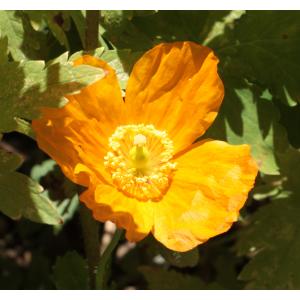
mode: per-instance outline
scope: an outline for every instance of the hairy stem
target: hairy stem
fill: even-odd
[[[89,273],[89,281],[90,289],[96,289],[96,275],[100,257],[99,230],[99,223],[93,219],[92,215],[89,209],[82,204],[80,206],[80,217],[81,221],[85,252],[87,258]],[[98,47],[98,38],[99,16],[99,11],[86,11],[86,21],[85,50],[90,50]]]
[[[117,245],[122,236],[123,236],[124,230],[120,229],[116,229],[116,230],[112,239],[110,243],[105,250],[102,256],[101,257],[100,262],[98,267],[97,280],[97,289],[106,289],[107,287],[107,281],[108,281],[111,262],[112,256]]]
[[[104,289],[106,287],[112,255],[122,235],[123,231],[117,229],[110,243],[104,252],[100,259],[99,229],[99,223],[93,219],[90,210],[81,203],[80,212],[80,216],[82,225],[82,229],[84,241],[85,251],[88,263],[90,288],[93,289]],[[99,11],[86,11],[86,29],[85,50],[92,50],[98,47],[99,43],[99,20],[100,16]]]
[[[93,11],[90,10],[86,11],[86,33],[85,46],[85,50],[92,50],[98,47],[99,45],[98,35],[99,33],[99,20],[100,16],[99,11]]]
[[[89,209],[82,203],[80,206],[80,216],[82,228],[83,237],[84,241],[84,246],[88,264],[89,274],[89,283],[90,289],[96,289],[96,275],[99,263],[100,256],[99,233],[99,223],[93,219],[92,215]]]

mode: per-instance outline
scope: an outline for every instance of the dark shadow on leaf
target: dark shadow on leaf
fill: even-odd
[[[35,31],[30,23],[30,20],[26,12],[22,11],[15,11],[14,16],[18,21],[22,23],[22,25],[24,32],[22,36],[22,43],[20,49],[28,59],[33,59],[31,60],[40,59],[47,59],[48,50],[46,46],[47,35],[42,32]]]
[[[126,26],[121,22],[119,30],[116,34],[116,27],[113,32],[107,25],[106,30],[104,37],[108,38],[118,49],[131,49],[137,51],[145,51],[157,44],[164,42],[184,41],[191,40],[199,43],[203,42],[209,32],[217,21],[222,21],[223,17],[228,14],[228,11],[159,11],[155,13],[143,16],[133,14],[133,17],[129,20],[124,16],[125,20],[124,21]]]

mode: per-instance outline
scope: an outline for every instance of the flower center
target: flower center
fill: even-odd
[[[126,125],[118,127],[109,140],[109,144],[110,150],[104,158],[104,164],[106,168],[111,175],[113,182],[118,189],[128,196],[136,198],[140,200],[151,200],[156,201],[160,199],[168,188],[176,167],[176,163],[171,162],[173,155],[173,143],[168,137],[166,132],[158,130],[152,125],[138,124],[140,125]]]

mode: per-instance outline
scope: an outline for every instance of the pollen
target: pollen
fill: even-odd
[[[112,180],[115,186],[126,195],[144,201],[156,201],[160,200],[169,187],[172,178],[176,169],[176,163],[172,162],[174,149],[172,140],[168,136],[166,132],[158,130],[152,125],[137,124],[139,125],[129,125],[119,126],[112,135],[109,140],[109,147],[110,149],[104,158],[104,164],[106,169],[111,175]]]

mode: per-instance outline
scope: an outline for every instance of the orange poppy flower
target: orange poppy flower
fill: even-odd
[[[103,222],[110,220],[126,230],[126,238],[131,241],[139,241],[152,232],[155,238],[167,247],[176,251],[187,251],[215,236],[228,230],[236,220],[257,175],[257,167],[250,155],[249,145],[233,146],[221,141],[205,140],[194,143],[197,138],[202,135],[214,120],[223,98],[224,92],[223,84],[217,73],[218,60],[209,48],[190,42],[178,42],[158,45],[143,55],[134,66],[127,85],[125,100],[123,99],[115,72],[107,63],[89,55],[85,55],[75,61],[74,65],[87,64],[106,70],[106,76],[97,82],[81,90],[80,94],[68,96],[69,103],[62,108],[42,108],[42,118],[32,121],[39,146],[57,162],[66,176],[76,183],[88,188],[79,198],[92,210],[94,218]]]

